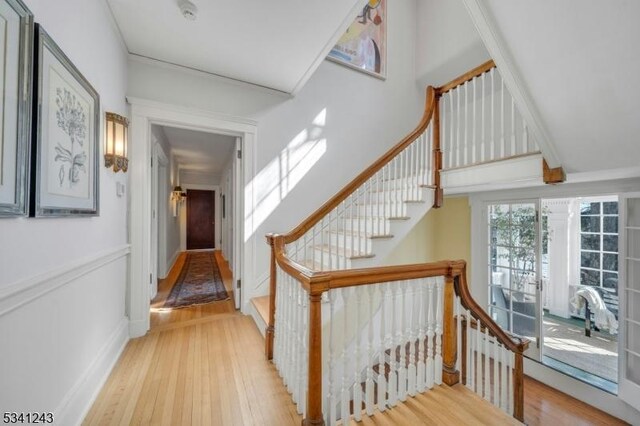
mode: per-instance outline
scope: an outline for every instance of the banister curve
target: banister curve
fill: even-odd
[[[426,91],[425,111],[421,120],[416,128],[398,143],[377,160],[370,166],[357,176],[340,191],[326,202],[291,231],[282,235],[286,244],[290,243],[298,239],[316,224],[340,203],[344,200],[404,149],[417,139],[427,128],[433,116],[436,102],[436,89],[430,85]]]

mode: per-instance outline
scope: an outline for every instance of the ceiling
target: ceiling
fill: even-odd
[[[587,172],[620,168],[639,167],[640,149],[640,49],[637,44],[640,40],[640,2],[633,0],[606,2],[599,0],[539,0],[534,2],[489,0],[485,3],[495,23],[498,31],[533,102],[536,106],[556,148],[566,172]]]
[[[231,156],[235,146],[235,137],[231,136],[215,134],[185,129],[161,126],[164,133],[171,147],[171,151],[180,170],[201,174],[214,175],[219,175]]]
[[[268,1],[246,0],[191,0],[198,8],[197,20],[191,22],[183,17],[178,6],[179,0],[107,0],[130,53],[208,72],[289,93],[293,93],[300,89],[348,26],[366,0],[335,0],[313,1],[287,0]]]

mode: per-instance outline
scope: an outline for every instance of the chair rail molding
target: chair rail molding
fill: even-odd
[[[205,110],[164,103],[127,96],[131,109],[131,121],[130,132],[133,142],[130,152],[130,220],[129,224],[131,249],[130,275],[129,286],[127,291],[129,300],[130,336],[137,337],[144,335],[150,328],[149,314],[150,300],[150,292],[149,279],[152,269],[150,252],[151,248],[151,173],[150,160],[152,152],[151,128],[153,124],[240,137],[243,139],[242,184],[247,195],[238,198],[240,204],[239,211],[251,211],[256,202],[252,179],[257,167],[256,160],[257,122],[249,119],[227,115]],[[245,237],[245,229],[253,229],[252,219],[249,218],[234,228],[241,232],[244,243],[242,254],[243,258],[241,276],[247,279],[253,279],[255,268],[256,238]],[[251,294],[242,293],[242,313],[248,313]]]
[[[561,167],[561,162],[551,138],[542,121],[538,111],[525,88],[522,78],[517,72],[513,60],[505,47],[505,44],[496,28],[496,24],[482,0],[463,0],[469,14],[491,57],[499,68],[505,84],[512,96],[522,115],[525,119],[534,135],[539,146],[550,168]]]
[[[130,246],[127,244],[95,254],[68,264],[58,269],[52,270],[36,276],[25,279],[10,285],[0,291],[0,317],[1,317],[59,288],[68,284],[93,271],[124,257],[128,256],[130,252]]]

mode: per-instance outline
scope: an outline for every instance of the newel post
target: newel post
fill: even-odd
[[[271,248],[270,269],[270,282],[269,305],[269,311],[268,322],[265,334],[265,355],[268,360],[273,359],[274,332],[275,318],[275,309],[277,281],[275,246],[276,235],[272,234],[266,234],[267,241]]]
[[[434,178],[433,183],[435,187],[434,202],[433,208],[440,208],[443,204],[444,193],[441,184],[441,176],[442,162],[440,118],[440,94],[436,94],[433,117],[433,140]]]
[[[443,324],[443,382],[451,387],[459,382],[459,373],[456,369],[457,351],[457,326],[454,314],[454,298],[455,294],[454,283],[454,279],[452,274],[448,274],[445,278],[444,295]]]
[[[523,359],[523,350],[521,345],[515,355],[515,363],[513,372],[514,394],[514,408],[513,417],[522,422],[524,422],[524,382]]]
[[[307,409],[307,416],[302,422],[303,426],[325,425],[322,408],[322,322],[321,307],[322,291],[315,291],[312,283],[309,290],[309,347]]]

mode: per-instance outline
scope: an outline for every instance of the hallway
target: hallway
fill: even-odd
[[[83,423],[87,425],[137,424],[196,425],[226,424],[233,425],[299,425],[301,420],[273,365],[265,359],[262,351],[263,339],[251,318],[234,310],[233,299],[167,312],[155,312],[154,308],[162,305],[178,275],[186,256],[183,252],[169,275],[161,284],[158,295],[152,303],[151,330],[146,336],[130,341]],[[216,250],[216,258],[228,291],[231,295],[231,273],[220,253]]]

